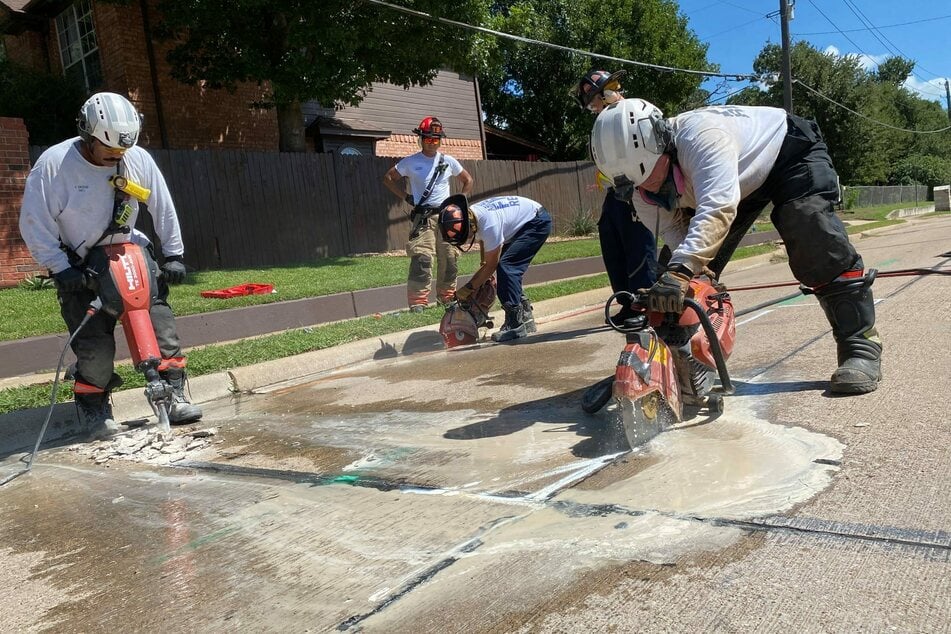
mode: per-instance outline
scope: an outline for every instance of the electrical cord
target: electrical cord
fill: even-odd
[[[77,335],[95,314],[101,310],[102,306],[101,299],[97,297],[90,304],[82,321],[68,339],[61,353],[55,372],[48,414],[42,426],[26,467],[20,471],[0,480],[0,486],[5,485],[20,476],[30,472],[52,416],[56,401],[61,372],[66,352]]]

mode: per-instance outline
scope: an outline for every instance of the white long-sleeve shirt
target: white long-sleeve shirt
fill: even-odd
[[[667,226],[670,236],[661,233],[674,252],[670,264],[683,264],[696,273],[714,258],[735,219],[740,201],[757,190],[765,181],[777,158],[787,132],[787,113],[780,108],[739,106],[714,106],[688,112],[670,119],[679,164],[684,180],[677,207],[696,209],[693,217],[688,219],[682,212],[663,212],[667,217],[660,223]],[[645,219],[645,223],[653,229],[652,219]],[[670,241],[679,234],[683,234],[677,242]]]
[[[95,166],[82,156],[79,149],[80,139],[75,137],[48,148],[39,158],[28,176],[22,203],[19,226],[22,237],[34,259],[55,274],[70,267],[67,256],[60,247],[61,242],[83,258],[100,238],[112,219],[114,203],[114,189],[108,179],[117,172],[114,166]],[[123,174],[129,180],[151,190],[147,204],[165,256],[182,255],[183,249],[180,226],[172,199],[163,176],[151,156],[143,149],[133,145],[122,158]],[[143,246],[150,243],[144,233],[134,230],[129,238],[112,236],[101,240],[99,244],[128,239]],[[130,197],[128,203],[134,210],[127,224],[134,227],[139,210],[138,200]]]

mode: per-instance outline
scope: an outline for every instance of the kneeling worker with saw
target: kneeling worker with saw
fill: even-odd
[[[522,278],[530,263],[551,232],[552,224],[550,213],[538,202],[519,196],[497,196],[470,204],[464,194],[457,194],[446,199],[439,209],[439,228],[443,240],[467,251],[477,240],[481,242],[484,252],[484,262],[468,283],[456,290],[456,300],[465,302],[493,276],[497,275],[497,294],[505,314],[505,321],[500,330],[491,336],[494,341],[501,342],[522,338],[536,331],[531,305],[522,288]]]

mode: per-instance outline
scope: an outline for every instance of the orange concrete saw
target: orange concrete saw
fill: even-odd
[[[614,375],[590,387],[583,396],[582,409],[594,414],[614,398],[617,403],[625,433],[631,447],[639,446],[667,427],[684,421],[684,407],[706,408],[713,416],[723,412],[723,395],[734,392],[726,366],[735,341],[735,320],[733,304],[729,294],[714,287],[714,282],[704,275],[691,280],[685,303],[686,310],[680,315],[648,311],[646,295],[622,291],[611,296],[605,304],[605,317],[612,328],[625,335],[626,342],[618,361]],[[609,318],[612,305],[621,297],[630,299],[635,315],[619,326],[612,325]],[[718,374],[721,385],[714,385]]]

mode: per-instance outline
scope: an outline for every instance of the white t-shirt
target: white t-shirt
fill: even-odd
[[[500,196],[488,198],[470,205],[470,209],[476,218],[478,227],[475,236],[475,241],[482,240],[486,252],[492,251],[500,247],[510,240],[526,223],[535,218],[542,205],[530,199],[518,196]]]
[[[79,151],[79,136],[49,147],[39,158],[28,176],[22,202],[19,226],[21,234],[33,258],[55,274],[70,267],[67,256],[59,247],[61,242],[83,258],[108,227],[113,215],[114,189],[108,179],[117,172],[115,166],[96,166],[86,160]],[[122,158],[122,174],[131,181],[151,190],[147,204],[165,256],[183,254],[183,246],[180,227],[172,199],[163,176],[151,156],[141,148],[133,145]],[[103,239],[100,244],[129,240],[143,246],[150,243],[143,233],[133,230],[131,236],[124,234]],[[127,224],[134,227],[140,203],[130,196],[127,202],[134,210]]]
[[[735,219],[739,202],[755,191],[764,183],[776,160],[787,132],[787,113],[778,107],[713,106],[684,113],[670,120],[680,168],[684,177],[684,187],[677,206],[696,209],[686,228],[686,235],[673,252],[671,263],[685,265],[696,273],[714,258]]]
[[[437,152],[433,157],[426,157],[422,152],[405,157],[398,162],[395,167],[400,176],[409,177],[412,195],[417,205],[431,178],[434,170],[438,164],[440,155],[444,157],[445,168],[441,176],[436,179],[430,195],[424,204],[428,206],[438,206],[451,195],[450,184],[451,177],[459,175],[464,169],[457,159]]]

